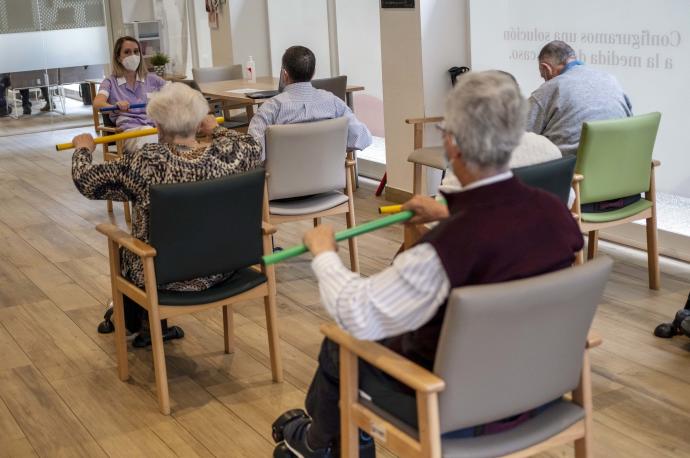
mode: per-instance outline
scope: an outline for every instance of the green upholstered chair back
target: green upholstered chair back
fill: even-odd
[[[587,122],[583,124],[577,157],[575,172],[584,176],[580,191],[582,204],[615,199],[641,193],[649,190],[652,154],[661,116],[658,112],[621,119]]]

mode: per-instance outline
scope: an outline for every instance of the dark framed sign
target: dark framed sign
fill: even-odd
[[[415,8],[415,0],[381,0],[381,8]]]

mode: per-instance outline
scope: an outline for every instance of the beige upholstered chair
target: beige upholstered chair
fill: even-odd
[[[201,68],[193,68],[192,71],[194,81],[198,83],[203,83],[239,79],[243,79],[242,69],[242,65],[237,64],[235,65]]]
[[[345,213],[347,227],[355,226],[355,217],[352,176],[350,170],[354,165],[354,161],[346,158],[347,130],[347,118],[338,118],[328,120],[306,123],[269,126],[266,131],[265,143],[266,147],[267,195],[270,201],[264,219],[273,224],[309,219],[313,219],[314,226],[320,224],[321,217]],[[352,238],[348,240],[350,253],[351,269],[355,272],[359,271],[356,239]]]
[[[311,81],[312,84],[315,88],[325,90],[331,92],[345,102],[346,102],[347,75],[340,75],[342,76],[331,77],[329,78],[315,79]]]
[[[340,408],[342,440],[341,457],[355,457],[359,451],[357,428],[367,432],[384,446],[400,456],[413,457],[526,457],[559,445],[574,442],[576,457],[592,457],[592,403],[589,350],[602,342],[588,333],[612,266],[612,260],[603,257],[590,263],[531,278],[504,283],[459,288],[451,292],[432,373],[377,343],[357,340],[332,323],[321,327],[324,334],[340,346]],[[416,400],[410,399],[417,409],[417,427],[403,423],[358,394],[358,357],[416,391]],[[513,416],[549,403],[541,413],[512,429],[493,434],[469,438],[453,438],[447,433]],[[562,396],[572,391],[571,400]]]
[[[413,135],[414,149],[408,156],[408,161],[414,164],[413,178],[413,194],[422,194],[422,179],[424,166],[444,171],[446,166],[443,146],[429,147],[424,147],[423,143],[424,125],[430,123],[437,123],[443,121],[443,117],[429,117],[425,118],[414,118],[406,119],[404,123],[413,125],[414,131]]]
[[[235,65],[201,68],[192,68],[193,79],[197,84],[204,83],[241,79],[243,78],[243,71],[241,63]],[[249,114],[245,111],[246,105],[233,105],[225,101],[217,99],[209,99],[208,101],[211,106],[217,105],[221,106],[224,114],[225,120],[224,126],[230,128],[243,130],[244,132],[249,122]],[[229,110],[242,109],[243,113],[233,114]]]

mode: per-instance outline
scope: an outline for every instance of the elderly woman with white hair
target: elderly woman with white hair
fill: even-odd
[[[498,72],[483,72],[464,75],[447,99],[444,145],[451,166],[463,189],[445,195],[448,205],[440,205],[430,198],[416,197],[402,207],[414,211],[417,222],[443,220],[413,247],[397,256],[391,266],[376,274],[364,278],[346,268],[338,257],[332,226],[322,225],[308,232],[303,239],[313,255],[312,268],[318,280],[323,307],[341,327],[358,339],[373,340],[432,371],[448,298],[452,289],[464,286],[501,282],[538,275],[570,266],[583,243],[578,226],[565,206],[555,197],[543,191],[527,187],[514,177],[508,166],[511,155],[523,133],[526,112],[524,100],[515,84],[509,77]],[[322,345],[317,369],[306,398],[306,411],[292,410],[279,417],[274,424],[274,437],[281,438],[273,457],[339,457],[339,365],[337,344],[326,339]],[[359,388],[362,396],[414,428],[418,428],[415,393],[367,363],[359,362]],[[508,429],[539,413],[538,409],[515,417],[458,431],[459,435],[474,436]],[[375,456],[372,438],[360,438],[361,456]]]
[[[72,172],[73,180],[79,192],[89,199],[100,200],[131,201],[133,205],[132,235],[145,242],[149,242],[149,187],[161,183],[175,183],[217,178],[246,171],[261,166],[261,146],[249,135],[241,134],[218,125],[214,117],[210,116],[208,104],[202,94],[181,83],[173,83],[166,86],[153,96],[147,107],[147,114],[159,128],[159,143],[148,143],[139,150],[116,161],[98,164],[92,164],[92,154],[95,148],[93,137],[88,134],[77,135],[73,140],[75,149],[72,160]],[[162,285],[161,289],[184,291],[197,291],[206,289],[226,279],[231,273],[220,272],[215,275]],[[123,275],[140,287],[144,286],[143,268],[140,259],[127,250],[121,250]],[[142,331],[143,310],[137,304],[125,297],[125,319],[127,329],[131,332]],[[149,341],[146,327],[133,344],[144,347]],[[198,144],[196,137],[197,132],[213,137],[210,145]],[[178,329],[169,335],[182,336]]]

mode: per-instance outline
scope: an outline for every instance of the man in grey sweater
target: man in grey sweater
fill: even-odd
[[[529,98],[529,110],[526,130],[543,135],[559,147],[563,155],[576,154],[578,147],[583,122],[598,120],[613,119],[632,116],[632,107],[629,99],[614,76],[586,65],[577,59],[574,51],[567,43],[560,41],[552,41],[543,47],[538,57],[540,74],[545,81]]]

